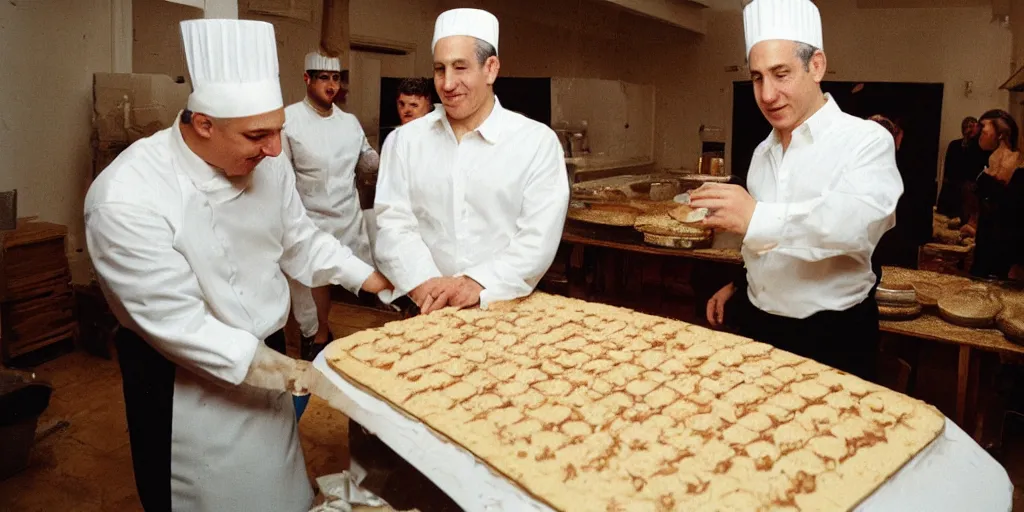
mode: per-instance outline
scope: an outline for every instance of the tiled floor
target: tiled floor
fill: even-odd
[[[35,369],[39,375],[50,380],[55,387],[50,406],[40,418],[38,432],[63,421],[68,423],[37,442],[33,449],[29,468],[15,476],[0,482],[0,511],[27,512],[76,511],[85,512],[142,510],[138,502],[133,480],[120,377],[116,362],[74,351]],[[340,472],[348,467],[347,420],[340,412],[331,409],[314,396],[300,423],[300,434],[310,475],[318,476]],[[1014,510],[1024,512],[1024,435],[1017,435],[1007,448],[1007,467],[1016,486]]]

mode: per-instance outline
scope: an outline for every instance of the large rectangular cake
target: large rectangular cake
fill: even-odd
[[[931,406],[804,358],[743,338],[633,311],[538,293],[528,298],[497,304],[486,310],[445,310],[353,334],[326,347],[328,363],[342,376],[459,445],[540,500],[561,511],[780,510],[850,510],[867,497],[942,432],[945,418]]]

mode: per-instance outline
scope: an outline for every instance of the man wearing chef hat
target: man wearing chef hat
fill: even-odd
[[[426,313],[446,306],[465,307],[529,295],[552,263],[558,246],[568,204],[568,180],[561,145],[551,128],[503,108],[492,89],[499,72],[498,45],[498,20],[488,12],[475,9],[453,9],[437,17],[433,39],[434,83],[444,107],[401,127],[383,149],[375,205],[378,231],[373,253],[382,272],[396,285],[395,296],[406,294]]]
[[[736,185],[707,185],[691,194],[691,206],[710,209],[707,226],[743,235],[742,253],[747,271],[745,283],[723,287],[707,304],[707,318],[713,326],[728,320],[744,335],[867,378],[872,378],[878,339],[878,309],[871,292],[876,280],[870,260],[879,238],[895,224],[894,210],[903,190],[896,164],[894,138],[879,124],[843,113],[832,97],[822,93],[820,83],[827,72],[819,11],[810,0],[754,0],[743,10],[747,55],[757,103],[774,130],[754,151],[747,178],[748,191]]]
[[[286,119],[282,137],[283,151],[290,159],[294,168],[296,185],[307,214],[320,229],[332,235],[349,248],[364,262],[372,263],[369,241],[356,187],[356,164],[372,166],[372,171],[377,171],[378,155],[369,144],[357,118],[337,107],[333,101],[341,88],[341,60],[315,51],[306,54],[304,79],[307,90],[306,98],[285,108]],[[303,354],[308,360],[331,339],[328,323],[330,304],[330,288],[325,286],[312,289],[290,279],[294,316],[303,334]]]
[[[308,510],[312,496],[298,439],[292,395],[307,392],[310,363],[287,358],[266,345],[278,341],[289,310],[286,275],[310,287],[338,283],[353,291],[379,292],[391,286],[383,277],[308,219],[295,187],[295,175],[286,158],[278,158],[284,117],[273,26],[264,22],[208,19],[182,22],[181,29],[193,90],[186,109],[172,126],[130,146],[95,180],[86,197],[85,218],[88,248],[103,289],[122,327],[116,340],[122,375],[135,478],[142,504],[147,511]]]

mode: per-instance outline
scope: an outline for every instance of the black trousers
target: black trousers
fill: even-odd
[[[118,330],[115,336],[118,360],[121,372],[134,475],[140,500],[146,512],[171,511],[171,448],[174,389],[176,366],[157,351],[138,334],[122,326]],[[279,330],[267,338],[266,344],[284,354],[285,339],[283,330]]]
[[[876,361],[879,348],[879,311],[872,293],[864,302],[844,311],[822,311],[804,319],[795,319],[771,314],[754,307],[748,298],[746,287],[739,287],[726,306],[725,317],[728,325],[736,329],[739,335],[769,344],[775,347],[816,361],[872,382],[876,381]]]

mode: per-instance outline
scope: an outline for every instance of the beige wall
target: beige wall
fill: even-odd
[[[40,219],[67,225],[70,231],[69,249],[74,261],[75,249],[84,248],[82,213],[84,197],[91,173],[92,152],[90,143],[92,106],[92,74],[98,71],[110,71],[112,58],[110,0],[38,0],[29,2],[0,2],[0,85],[0,190],[19,189],[19,216],[38,215]],[[88,278],[88,267],[75,266],[77,278]]]
[[[132,0],[133,28],[132,71],[136,73],[167,74],[173,78],[181,76],[189,80],[187,67],[182,47],[179,25],[181,21],[203,17],[203,11],[192,7],[163,0]]]
[[[278,54],[283,95],[286,104],[301,101],[305,94],[305,87],[303,82],[304,58],[307,53],[319,49],[322,18],[322,0],[313,0],[309,2],[312,6],[310,21],[272,16],[253,15],[248,12],[248,0],[239,0],[239,17],[243,19],[255,19],[273,23],[278,46]]]

